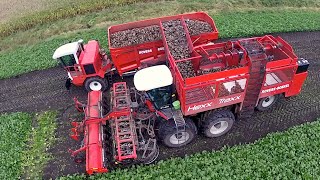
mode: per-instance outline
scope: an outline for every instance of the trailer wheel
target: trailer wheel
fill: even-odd
[[[105,90],[107,86],[107,82],[103,79],[98,77],[92,77],[88,79],[85,82],[85,87],[88,92],[91,91],[101,91],[99,90],[103,91]]]
[[[160,127],[159,128],[159,136],[162,141],[166,146],[171,147],[180,147],[186,145],[192,141],[195,137],[197,133],[197,129],[194,123],[191,119],[187,118],[185,120],[186,124],[185,131],[183,132],[177,132],[176,126],[174,120],[171,119],[161,123]]]
[[[274,96],[270,96],[260,99],[258,104],[256,108],[256,109],[260,111],[264,111],[270,109],[277,101],[279,97],[278,95],[272,95]]]
[[[214,137],[218,137],[223,135],[227,133],[231,129],[233,125],[235,120],[235,116],[234,115],[231,111],[227,110],[221,110],[217,111],[210,111],[206,114],[202,127],[204,135],[211,138]]]

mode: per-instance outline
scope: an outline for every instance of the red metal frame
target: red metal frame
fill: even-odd
[[[71,129],[72,133],[71,138],[79,140],[80,133],[84,133],[84,146],[77,150],[73,151],[70,150],[72,156],[76,156],[79,152],[86,151],[86,170],[88,174],[108,172],[108,169],[104,165],[104,152],[102,138],[102,125],[106,123],[107,120],[113,121],[114,126],[111,127],[115,129],[115,138],[117,155],[115,157],[116,160],[120,162],[127,159],[137,159],[136,147],[135,126],[134,121],[132,118],[130,104],[130,98],[126,83],[124,81],[119,83],[113,83],[112,100],[112,111],[108,115],[104,116],[102,114],[102,104],[101,106],[102,98],[102,91],[92,91],[88,93],[88,101],[86,107],[84,111],[85,117],[83,122],[72,122],[72,126],[75,127]],[[129,142],[132,146],[132,154],[124,154],[124,153],[121,147],[128,144]],[[121,122],[129,123],[131,130],[127,132],[122,132],[120,126]],[[82,104],[76,100],[75,101],[76,106]]]

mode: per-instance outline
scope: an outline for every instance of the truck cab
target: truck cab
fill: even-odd
[[[52,58],[58,60],[59,62],[67,72],[68,78],[66,85],[71,83],[77,86],[82,86],[84,85],[87,91],[92,91],[105,90],[107,86],[107,81],[103,78],[106,72],[111,69],[111,64],[104,52],[101,51],[98,41],[93,40],[84,45],[82,39],[77,42],[73,42],[63,45],[55,50]]]

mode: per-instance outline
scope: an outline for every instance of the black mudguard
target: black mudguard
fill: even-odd
[[[67,78],[65,85],[66,89],[69,90],[70,90],[71,85],[72,83],[70,78]]]

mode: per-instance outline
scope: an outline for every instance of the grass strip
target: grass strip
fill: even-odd
[[[61,7],[60,8],[37,12],[18,19],[12,20],[7,23],[1,24],[0,29],[0,38],[8,36],[19,31],[27,30],[37,25],[51,23],[57,20],[62,19],[73,17],[79,15],[97,11],[110,7],[114,6],[118,6],[135,3],[136,2],[147,2],[150,0],[87,0],[85,1],[81,1],[72,5]]]
[[[1,158],[0,165],[0,179],[18,179],[22,173],[22,166],[25,162],[23,160],[23,151],[27,144],[27,140],[32,127],[31,128],[32,120],[32,116],[26,113],[15,113],[9,114],[0,115],[0,160]]]
[[[304,10],[287,11],[283,10],[272,10],[268,11],[231,12],[216,14],[211,14],[216,23],[217,26],[220,33],[220,38],[241,37],[256,35],[260,35],[270,33],[280,32],[311,31],[320,30],[320,13],[316,11]],[[61,45],[70,41],[75,41],[79,39],[83,39],[86,41],[92,39],[98,39],[100,42],[103,48],[108,49],[107,42],[107,37],[105,28],[97,28],[99,29],[94,29],[66,35],[61,35],[32,46],[22,47],[14,51],[7,51],[0,54],[0,79],[6,78],[37,70],[41,70],[56,66],[58,64],[51,58],[55,49]]]
[[[36,115],[35,120],[36,127],[33,128],[29,141],[27,148],[23,154],[23,173],[24,171],[23,178],[26,179],[42,179],[42,175],[43,169],[51,157],[46,151],[51,147],[55,139],[54,134],[57,127],[56,121],[57,112],[53,111],[49,111]]]
[[[179,179],[268,179],[317,179],[320,175],[319,157],[320,135],[320,121],[316,121],[288,129],[289,131],[270,134],[254,143],[250,144],[231,147],[226,147],[219,151],[213,152],[204,152],[182,158],[176,158],[160,162],[154,165],[144,166],[137,166],[132,168],[114,171],[110,173],[92,176],[87,179]],[[59,178],[62,179],[86,179],[85,175],[73,175]]]

